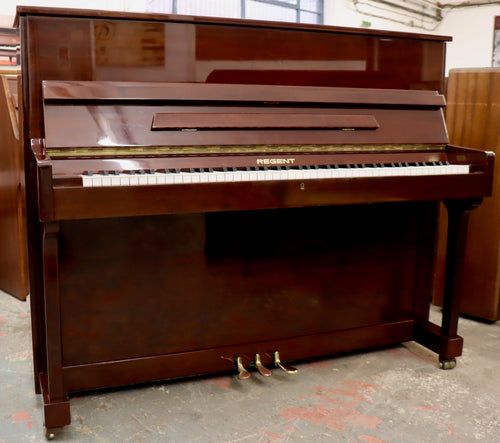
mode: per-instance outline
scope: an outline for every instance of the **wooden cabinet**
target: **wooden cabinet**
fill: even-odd
[[[492,321],[500,320],[500,165],[497,161],[494,171],[494,183],[493,196],[485,199],[479,208],[471,214],[466,249],[460,309],[461,313]],[[477,69],[455,69],[450,71],[448,80],[446,120],[451,144],[500,153],[500,68],[479,68]],[[435,297],[435,303],[441,305],[440,297]]]

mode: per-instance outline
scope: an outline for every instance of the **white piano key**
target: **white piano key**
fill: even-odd
[[[83,187],[91,187],[93,186],[92,182],[93,184],[92,176],[88,175],[82,175],[82,179]]]
[[[121,185],[120,175],[112,175],[111,178],[111,186],[117,186]]]
[[[120,180],[120,185],[123,186],[129,186],[130,184],[130,176],[126,174],[121,174],[118,176]]]
[[[102,183],[102,177],[100,174],[96,174],[92,176],[92,186],[95,187],[99,187],[103,186]]]
[[[216,178],[216,182],[225,182],[226,180],[226,176],[224,172],[219,171],[215,171],[214,173]]]
[[[159,185],[163,185],[167,183],[166,178],[166,174],[162,172],[157,172],[156,175],[156,183]]]

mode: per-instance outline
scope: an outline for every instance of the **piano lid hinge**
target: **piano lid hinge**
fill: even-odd
[[[43,159],[47,156],[47,152],[45,144],[45,140],[41,138],[33,138],[35,139],[31,139],[31,149],[32,151],[38,159]]]

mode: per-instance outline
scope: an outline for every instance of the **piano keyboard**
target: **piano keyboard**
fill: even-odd
[[[421,162],[419,163],[361,164],[306,166],[259,167],[198,168],[184,169],[145,169],[125,171],[100,171],[96,173],[89,171],[81,175],[84,187],[123,186],[158,185],[226,182],[244,182],[282,180],[298,180],[346,178],[409,176],[452,175],[469,173],[470,165],[453,165],[446,162]]]

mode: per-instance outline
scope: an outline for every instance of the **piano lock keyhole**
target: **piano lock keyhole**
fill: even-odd
[[[301,182],[299,186],[300,190],[303,190],[301,191],[305,190],[305,183],[303,182]]]

